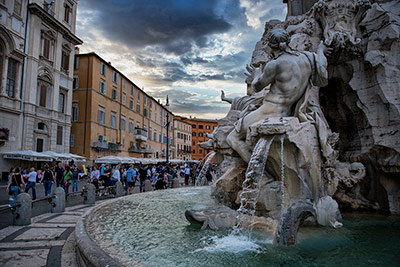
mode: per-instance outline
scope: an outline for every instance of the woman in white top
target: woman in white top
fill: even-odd
[[[120,181],[120,170],[119,172],[120,167],[121,166],[117,165],[115,170],[114,171],[112,176],[113,182]]]

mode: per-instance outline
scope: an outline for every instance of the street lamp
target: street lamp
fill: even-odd
[[[166,100],[166,105],[165,105],[167,110],[166,121],[166,122],[165,126],[167,130],[166,131],[167,138],[166,141],[166,163],[168,166],[169,158],[169,154],[168,156],[169,152],[168,150],[169,140],[169,114],[168,110],[169,104],[168,94]]]

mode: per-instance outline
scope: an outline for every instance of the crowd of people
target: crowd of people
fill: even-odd
[[[122,183],[128,195],[132,194],[136,184],[139,183],[139,192],[144,192],[145,188],[145,181],[149,180],[155,190],[165,189],[171,186],[171,183],[174,178],[182,179],[185,185],[194,184],[200,170],[196,164],[170,165],[167,166],[162,164],[153,165],[131,164],[119,164],[112,166],[108,164],[95,165],[86,169],[84,165],[81,170],[73,162],[69,164],[63,164],[60,162],[56,165],[51,167],[46,163],[41,170],[36,170],[33,168],[22,170],[19,168],[11,168],[8,179],[7,191],[10,197],[11,207],[14,203],[16,198],[19,193],[32,191],[32,199],[36,200],[36,183],[43,184],[45,197],[50,197],[53,184],[64,189],[67,195],[72,184],[72,192],[78,192],[78,180],[85,180],[95,186],[99,195],[108,195],[113,185],[118,181]],[[206,175],[207,180],[212,181],[211,168]]]

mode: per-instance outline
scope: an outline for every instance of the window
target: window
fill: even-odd
[[[140,91],[138,91],[138,100],[140,100]]]
[[[154,134],[154,141],[157,141],[157,133],[155,129]]]
[[[79,114],[79,110],[78,106],[72,106],[72,121],[78,121]]]
[[[7,77],[6,86],[6,95],[13,98],[15,97],[15,88],[16,78],[17,66],[18,62],[13,59],[9,58],[8,67]]]
[[[63,48],[62,51],[61,66],[61,70],[66,71],[70,70],[69,69],[69,59],[70,51],[66,50],[68,49]]]
[[[167,142],[167,138],[164,134],[163,139],[163,143],[166,144]]]
[[[149,119],[152,119],[152,113],[153,112],[149,111]]]
[[[130,119],[129,122],[129,133],[133,133],[133,120]]]
[[[134,93],[134,88],[132,84],[130,87],[130,94],[133,95]]]
[[[41,55],[43,58],[48,60],[51,61],[53,60],[54,48],[55,38],[55,34],[45,26],[42,26],[41,37]]]
[[[144,105],[146,105],[146,95],[144,95],[143,99],[144,97]]]
[[[15,0],[14,5],[14,13],[15,13],[19,16],[21,16],[22,8],[22,1],[20,0]]]
[[[152,129],[150,126],[149,130],[148,139],[151,140],[152,140]]]
[[[199,135],[199,137],[203,137],[203,133],[199,133],[198,137]]]
[[[147,117],[147,110],[145,107],[143,110],[143,116],[146,117]]]
[[[118,84],[119,77],[119,73],[118,73],[115,71],[113,71],[113,82],[117,84]]]
[[[200,155],[202,152],[202,150],[200,148],[199,151]]]
[[[208,125],[206,125],[206,129],[210,129],[210,126]]]
[[[100,73],[104,76],[106,76],[106,66],[102,61],[101,66],[101,68]]]
[[[112,94],[112,99],[116,101],[118,100],[118,93],[116,89],[114,88],[113,87]]]
[[[38,123],[37,129],[38,128],[40,130],[45,130],[45,124],[42,122]]]
[[[196,132],[192,132],[192,136],[196,136]]]
[[[41,85],[40,88],[39,102],[39,106],[46,107],[47,99],[47,86],[45,85]]]
[[[64,6],[65,10],[64,11],[64,21],[68,23],[70,23],[71,18],[72,8],[69,4],[65,3]]]
[[[122,142],[122,147],[125,148],[125,139],[123,137]]]
[[[192,125],[192,128],[195,129],[196,129],[196,125]]]
[[[79,62],[80,58],[76,56],[75,55],[74,65],[74,69],[77,70],[79,69]]]
[[[126,87],[126,82],[124,78],[123,80],[123,89],[127,88]]]
[[[177,138],[180,139],[180,133],[178,131],[177,136]]]
[[[137,113],[140,113],[140,105],[138,102],[136,108]]]
[[[163,142],[162,141],[162,136],[160,132],[159,137],[159,143]]]
[[[62,145],[63,143],[63,127],[61,126],[57,126],[57,139],[56,144],[58,145]]]
[[[106,93],[106,85],[104,81],[102,79],[100,82],[100,93],[105,95]]]
[[[150,108],[152,108],[152,101],[148,101],[150,102]]]
[[[126,94],[123,94],[122,99],[122,104],[125,105],[126,103]]]
[[[117,128],[116,119],[116,114],[115,112],[111,112],[111,127],[113,128]]]
[[[73,89],[75,89],[79,88],[79,77],[77,76],[76,75],[73,79]]]
[[[132,100],[130,100],[130,105],[129,106],[131,110],[134,110],[134,101]]]
[[[98,115],[98,120],[99,124],[100,124],[104,125],[105,123],[105,112],[104,108],[99,106]]]
[[[58,112],[63,113],[64,113],[64,107],[65,97],[64,93],[60,93],[59,96],[58,111]]]
[[[121,129],[121,130],[125,131],[126,129],[126,121],[125,116],[121,116],[121,127],[120,125]]]
[[[4,49],[2,44],[0,42],[0,77],[4,76],[3,75],[3,70],[4,54]]]
[[[199,125],[199,129],[203,129],[203,125]]]
[[[43,146],[44,140],[40,138],[37,139],[36,148],[36,152],[43,152]]]
[[[71,134],[70,137],[70,147],[74,147],[74,134]]]
[[[193,154],[195,154],[195,149],[193,149]]]

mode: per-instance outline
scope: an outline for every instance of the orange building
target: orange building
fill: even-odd
[[[192,125],[192,159],[195,160],[202,160],[208,153],[212,151],[212,149],[206,149],[202,148],[197,144],[200,142],[205,142],[209,140],[210,139],[206,136],[206,132],[211,134],[217,126],[217,120],[203,119],[194,118],[190,118],[185,121],[189,123]]]
[[[169,114],[170,127],[169,132],[170,158],[173,146],[173,121],[174,115],[164,106],[142,90],[113,66],[94,53],[76,55],[73,89],[71,141],[70,148],[71,153],[79,154],[92,161],[99,157],[110,155],[143,158],[164,158],[167,141],[166,132],[166,115]]]

